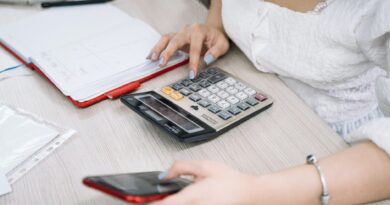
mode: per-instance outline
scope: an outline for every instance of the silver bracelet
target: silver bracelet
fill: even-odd
[[[322,205],[328,205],[329,203],[330,198],[327,185],[326,183],[326,179],[324,174],[321,168],[317,162],[317,158],[313,155],[308,155],[306,159],[306,163],[310,165],[314,165],[314,166],[318,172],[318,174],[319,174],[322,186],[322,194],[320,198],[321,202]]]

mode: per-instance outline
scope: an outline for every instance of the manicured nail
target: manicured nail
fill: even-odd
[[[163,171],[165,172],[161,172],[158,176],[159,181],[160,180],[164,180],[168,175],[168,172],[167,171]]]
[[[165,60],[164,61],[164,57],[161,57],[159,63],[160,66],[164,64]]]
[[[189,79],[191,79],[191,80],[195,78],[195,73],[192,69],[189,73]]]
[[[157,58],[157,54],[154,52],[152,52],[151,59],[153,61],[159,60]]]
[[[213,63],[215,59],[214,58],[211,54],[207,54],[203,57],[205,58],[203,59],[206,64],[208,65],[212,63],[212,61]]]

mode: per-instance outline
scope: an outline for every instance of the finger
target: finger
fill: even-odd
[[[191,37],[190,52],[190,61],[189,65],[191,70],[190,71],[189,77],[190,79],[194,79],[198,72],[200,57],[203,45],[203,43],[205,36],[201,33],[197,33],[199,34],[195,34]]]
[[[207,167],[206,162],[200,161],[176,161],[168,171],[165,176],[164,179],[171,179],[184,175],[188,175],[193,176],[196,178],[203,177],[207,175],[207,171],[206,173]]]
[[[159,65],[161,66],[165,66],[169,60],[175,53],[178,50],[185,45],[189,43],[187,39],[184,34],[180,34],[182,35],[175,35],[168,44],[166,48],[162,52],[160,56],[160,60]]]
[[[219,38],[208,50],[205,55],[203,60],[208,66],[221,56],[225,54],[228,51],[229,47],[229,43],[224,39],[223,38]]]
[[[152,49],[150,53],[146,58],[154,61],[158,60],[161,53],[167,46],[169,42],[173,37],[176,34],[172,33],[170,34],[163,35],[157,43]]]

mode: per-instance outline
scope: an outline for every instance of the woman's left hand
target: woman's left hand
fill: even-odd
[[[151,205],[203,205],[207,204],[218,205],[244,205],[259,204],[259,202],[255,200],[257,191],[253,186],[256,180],[256,177],[243,174],[232,169],[220,163],[208,161],[181,161],[179,162],[175,162],[171,169],[169,170],[165,179],[171,179],[179,176],[186,175],[194,176],[194,183],[185,188],[178,193],[168,197],[161,201],[153,203]]]

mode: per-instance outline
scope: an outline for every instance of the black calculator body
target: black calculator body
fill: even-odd
[[[175,138],[182,142],[193,142],[209,140],[214,138],[256,115],[272,106],[273,102],[269,96],[255,89],[251,86],[235,77],[217,68],[209,68],[199,73],[198,77],[192,80],[186,79],[175,82],[158,90],[141,93],[128,94],[121,97],[122,102],[141,116],[159,127]]]

